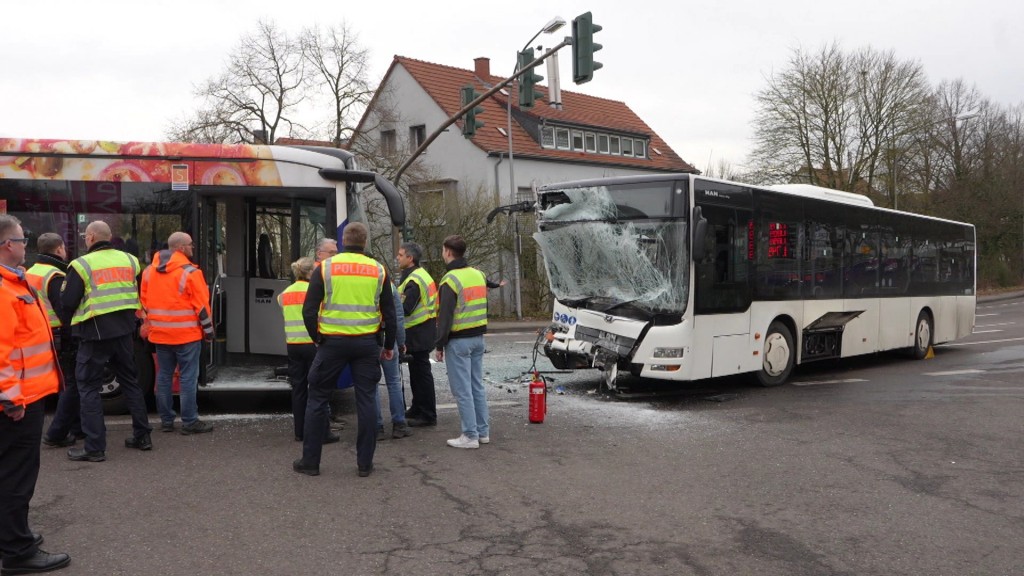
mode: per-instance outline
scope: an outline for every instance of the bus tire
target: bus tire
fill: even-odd
[[[915,327],[914,343],[911,349],[911,353],[914,359],[924,359],[933,343],[934,335],[934,327],[932,318],[927,310],[922,310],[919,315]]]
[[[757,379],[760,385],[766,387],[779,386],[787,380],[793,369],[795,364],[796,351],[794,345],[794,338],[789,328],[782,322],[776,320],[771,323],[767,331],[762,354],[762,369],[757,372]]]
[[[155,410],[155,395],[154,391],[155,371],[151,353],[143,340],[136,339],[135,346],[136,375],[138,384],[142,390],[147,410]],[[101,385],[100,395],[104,414],[113,415],[123,415],[129,412],[127,401],[123,392],[123,388],[110,368],[104,370],[104,379]]]

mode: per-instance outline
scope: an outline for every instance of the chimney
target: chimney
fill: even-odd
[[[479,57],[474,59],[474,67],[475,75],[483,81],[487,81],[491,77],[490,68],[490,60],[486,57]]]

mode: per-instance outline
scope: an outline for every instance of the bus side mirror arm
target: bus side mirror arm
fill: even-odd
[[[701,262],[706,255],[707,249],[705,243],[707,227],[707,221],[702,215],[702,211],[700,206],[694,206],[691,219],[693,232],[692,251],[692,258],[694,262]]]

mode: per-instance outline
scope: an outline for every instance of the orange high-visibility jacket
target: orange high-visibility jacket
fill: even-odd
[[[143,272],[140,293],[140,301],[150,323],[149,341],[155,344],[175,345],[196,342],[203,338],[212,339],[214,332],[209,305],[209,291],[202,271],[194,266],[182,252],[163,250],[155,255],[152,264]]]
[[[0,324],[3,328],[0,332],[0,412],[16,405],[23,407],[59,390],[61,380],[48,317],[43,304],[25,278],[23,271],[13,272],[6,267],[0,265]]]

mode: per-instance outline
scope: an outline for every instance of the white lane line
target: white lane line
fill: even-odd
[[[994,329],[996,330],[974,330],[972,334],[991,333],[997,332],[1001,332],[1004,330],[998,329]]]
[[[967,369],[965,370],[960,370],[937,372],[933,372],[925,373],[922,375],[931,376],[949,376],[958,375],[975,374],[984,373],[986,370],[974,369]]]
[[[500,406],[516,406],[521,404],[521,402],[515,401],[490,401],[487,403],[489,407]],[[439,404],[435,407],[438,409],[456,409],[458,404],[450,403],[448,404]]]
[[[533,340],[529,341],[514,341],[513,344],[533,344],[536,342]]]
[[[1000,314],[995,313],[991,313],[989,314],[976,314],[976,317],[995,316],[997,316]]]
[[[1024,341],[1024,337],[1019,338],[1014,338],[993,340],[972,342],[948,343],[938,345],[935,347],[951,347],[975,345],[989,344],[1011,342]]]
[[[1005,326],[1014,325],[1017,323],[1013,322],[1001,322],[1003,323],[998,323],[982,325],[976,325],[976,328],[983,328],[1001,326]]]
[[[867,382],[867,379],[858,379],[854,378],[855,379],[826,380],[828,381],[808,381],[792,382],[793,385],[798,386],[810,386],[823,385],[847,383]]]

